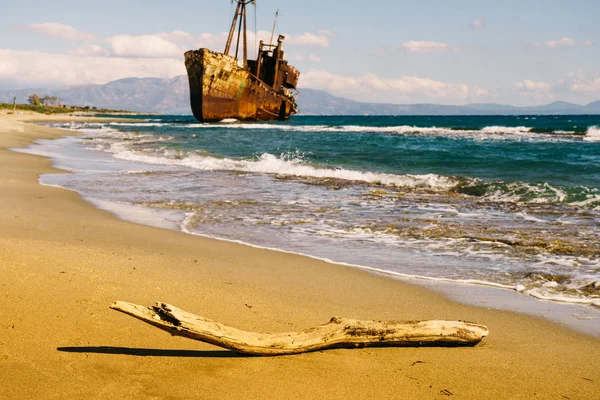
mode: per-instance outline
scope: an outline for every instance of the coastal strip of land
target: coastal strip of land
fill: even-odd
[[[73,133],[36,125],[22,121],[49,119],[71,120],[75,117],[0,116],[0,399],[140,399],[144,398],[269,399],[318,398],[331,399],[524,398],[557,399],[596,399],[600,390],[600,340],[545,321],[520,314],[458,304],[424,288],[355,269],[300,256],[254,248],[121,221],[109,213],[94,208],[74,192],[38,184],[40,173],[61,173],[45,158],[8,150],[25,147],[36,140],[55,138]],[[334,315],[357,319],[398,320],[444,319],[471,321],[487,325],[491,334],[474,348],[387,348],[343,349],[279,357],[246,357],[206,344],[172,336],[108,308],[115,299],[150,305],[159,300],[241,329],[260,332],[295,331],[325,323]]]

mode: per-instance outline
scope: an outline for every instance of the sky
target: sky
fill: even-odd
[[[354,0],[257,0],[256,7],[249,6],[248,21],[250,52],[254,55],[255,38],[269,40],[275,12],[279,9],[277,33],[286,35],[284,47],[288,61],[301,71],[300,87],[326,90],[335,95],[361,101],[396,103],[433,103],[440,104],[499,103],[523,106],[563,101],[585,104],[600,99],[600,0],[477,0],[364,1]],[[185,51],[202,47],[222,52],[235,7],[226,0],[129,0],[93,2],[61,0],[20,2],[4,0],[0,17],[0,89],[60,87],[103,83],[129,77],[172,77],[185,74],[183,55]]]

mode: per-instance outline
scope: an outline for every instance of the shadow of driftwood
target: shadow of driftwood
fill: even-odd
[[[137,356],[150,357],[163,357],[218,358],[237,358],[252,357],[251,355],[247,355],[225,350],[206,351],[200,350],[171,350],[155,349],[133,348],[121,347],[97,346],[95,347],[58,347],[57,350],[62,352],[77,353],[88,353]]]

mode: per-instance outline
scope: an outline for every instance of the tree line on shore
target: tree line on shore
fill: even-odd
[[[62,114],[74,112],[112,113],[129,114],[132,112],[125,110],[120,110],[100,108],[93,106],[75,106],[63,104],[63,100],[55,96],[51,96],[47,95],[43,97],[35,93],[28,96],[26,104],[17,104],[17,97],[14,97],[12,104],[9,104],[0,102],[0,110],[5,109],[11,110],[7,113],[12,114],[17,112],[17,110],[21,111],[42,113],[47,114]]]
[[[64,104],[62,104],[62,100],[56,96],[51,96],[47,95],[41,98],[38,94],[34,93],[28,97],[28,103],[32,106],[46,106],[59,107],[68,108],[66,107],[72,108]],[[96,111],[97,107],[84,106],[86,107],[74,107],[77,108],[81,108],[87,110],[91,109]]]
[[[61,102],[61,100],[56,96],[49,96],[47,95],[44,97],[37,96],[39,95],[35,93],[28,97],[28,103],[34,106],[46,105],[53,106],[59,106]]]

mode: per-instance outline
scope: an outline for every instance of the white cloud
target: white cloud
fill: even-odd
[[[322,59],[315,55],[311,54],[308,56],[308,60],[312,62],[319,63],[323,60]]]
[[[539,43],[532,43],[533,46],[550,48],[552,49],[564,47],[585,46],[590,46],[594,44],[592,40],[578,41],[572,38],[568,37],[563,37],[557,40],[551,40]]]
[[[329,47],[331,39],[336,36],[330,30],[320,30],[315,33],[308,32],[296,35],[287,33],[283,34],[284,38],[284,45],[315,47]],[[262,30],[255,33],[251,31],[247,32],[248,43],[250,47],[262,40],[265,44],[269,44],[271,37],[271,32]],[[222,46],[224,46],[228,35],[228,33],[223,33],[219,35],[222,42]],[[276,33],[273,37],[273,44],[277,43],[278,36]]]
[[[573,39],[568,37],[564,37],[558,40],[552,40],[544,42],[545,46],[550,48],[565,47],[570,46],[574,46],[578,43]]]
[[[486,88],[482,88],[477,86],[473,88],[472,87],[471,91],[473,95],[477,98],[484,97],[492,96],[492,92],[488,89]]]
[[[515,85],[519,91],[524,97],[538,101],[543,101],[557,98],[562,100],[580,103],[600,100],[600,72],[589,73],[579,68],[579,70],[569,72],[565,77],[552,83],[541,82],[537,82],[526,80]]]
[[[571,90],[575,92],[592,93],[596,93],[594,94],[600,95],[600,78],[594,78],[596,79],[591,79],[583,81],[574,82],[571,86]]]
[[[105,38],[100,42],[75,49],[71,54],[85,56],[145,57],[150,58],[181,57],[186,50],[201,48],[209,48],[219,51],[223,51],[229,33],[223,32],[218,34],[204,33],[197,35],[182,31],[173,31],[154,34],[138,35],[118,35]],[[329,39],[333,35],[328,31],[320,31],[316,34],[306,33],[299,35],[287,35],[284,43],[292,45],[316,46],[327,47]],[[248,32],[248,39],[249,51],[254,55],[254,44],[262,39],[266,44],[270,40],[271,32],[259,31],[255,36],[254,32]],[[311,61],[316,61],[314,55]],[[275,42],[277,37],[273,37]]]
[[[45,36],[62,38],[63,39],[73,41],[92,41],[96,38],[94,35],[86,32],[78,31],[71,26],[58,23],[39,23],[37,24],[33,24],[18,26],[17,29],[27,31],[34,32]]]
[[[26,85],[75,85],[106,82],[127,77],[171,77],[185,73],[183,54],[187,50],[205,47],[219,51],[223,49],[227,38],[228,32],[194,34],[183,31],[176,31],[142,35],[119,35],[103,38],[99,38],[85,32],[81,32],[70,26],[58,23],[43,23],[14,27],[17,29],[72,41],[88,41],[84,46],[75,47],[66,54],[54,54],[0,49],[0,80],[11,81]],[[327,47],[334,34],[326,29],[313,33],[308,32],[298,35],[287,35],[285,43],[300,46],[310,46]],[[253,54],[255,37],[253,32],[248,32],[249,51]],[[271,36],[270,32],[260,31],[256,38],[268,41]],[[303,58],[313,62],[320,62],[319,58],[313,55]]]
[[[514,85],[519,89],[529,91],[551,91],[552,89],[551,85],[545,82],[539,81],[541,82],[537,82],[530,80],[524,80],[523,82],[519,82]]]
[[[219,51],[223,50],[229,32],[193,34],[183,31],[162,32],[154,34],[136,35],[119,35],[103,38],[98,38],[87,32],[78,31],[71,26],[58,23],[41,23],[18,26],[14,27],[19,30],[33,32],[52,37],[56,37],[72,41],[94,42],[72,50],[69,54],[75,56],[100,56],[162,58],[169,57],[180,57],[186,51],[191,49],[208,48]],[[331,39],[335,36],[330,30],[320,30],[316,32],[308,32],[296,35],[286,34],[285,44],[297,46],[307,46],[328,47]],[[248,38],[249,50],[253,55],[256,50],[254,44],[261,40],[268,44],[272,33],[265,31],[253,32],[248,30]],[[277,35],[272,40],[277,41]],[[316,61],[313,55],[312,61]]]
[[[324,71],[315,71],[313,70],[303,75],[300,81],[301,86],[304,87],[336,91],[346,89],[354,89],[360,86],[360,78],[349,77],[337,75]]]
[[[472,27],[470,28],[477,30],[484,29],[486,26],[486,18],[484,17],[480,17],[473,19],[470,26]]]
[[[71,55],[80,56],[109,56],[110,52],[106,49],[100,46],[93,44],[89,44],[84,46],[76,48],[70,52]]]
[[[329,47],[330,39],[335,36],[331,31],[327,30],[321,30],[316,33],[311,33],[309,32],[298,35],[285,34],[286,39],[284,43],[292,45],[303,46],[310,46]],[[276,39],[274,37],[274,42]]]
[[[216,34],[208,33],[204,33],[196,35],[182,31],[172,31],[174,32],[160,33],[156,35],[167,41],[175,44],[185,51],[192,49],[205,48],[221,51],[224,49],[228,34],[229,33],[224,32]],[[252,45],[254,36],[248,32],[248,43]]]
[[[256,32],[250,31],[247,32],[248,38],[248,43],[252,43],[257,42],[261,40],[267,45],[269,41],[271,36],[271,32],[263,31],[259,31],[255,33]],[[277,35],[273,35],[273,42],[276,43],[277,39]],[[224,37],[223,44],[225,44],[225,40],[227,39],[227,34],[224,33]]]
[[[169,78],[186,73],[182,58],[134,58],[77,56],[68,54],[54,54],[38,52],[29,52],[0,49],[0,80],[16,82],[24,85],[66,85],[99,84],[108,82],[113,80],[131,77],[156,77]]]
[[[432,99],[453,103],[458,103],[472,97],[489,95],[487,89],[477,87],[471,89],[467,84],[456,84],[443,82],[431,79],[411,76],[404,76],[393,79],[383,79],[372,73],[368,73],[360,77],[338,75],[323,71],[313,70],[303,75],[300,86],[326,90],[338,95],[369,101],[390,101],[394,102],[409,101],[415,102],[424,99]]]
[[[194,41],[195,37],[191,33],[183,31],[174,31],[170,32],[163,32],[156,35],[166,40],[171,42],[178,43],[184,43]]]
[[[538,100],[545,100],[554,99],[553,88],[550,84],[542,81],[538,81],[538,82],[526,79],[526,80],[516,83],[515,86],[524,96]]]
[[[284,38],[284,45],[315,47],[329,47],[330,41],[335,35],[330,30],[321,30],[314,33],[308,32],[301,34],[295,35],[287,33],[283,34]],[[225,46],[228,33],[224,32],[218,35],[206,34],[200,35],[200,38],[204,38],[203,43],[206,43],[205,47],[213,48],[214,46],[218,49]],[[249,48],[253,47],[255,42],[257,43],[262,40],[265,44],[269,44],[272,32],[261,30],[256,33],[252,31],[247,31],[247,37]],[[273,44],[277,44],[278,34],[274,34],[273,37]],[[234,41],[233,48],[235,45],[235,39]]]
[[[563,90],[584,94],[600,96],[600,75],[596,74],[588,74],[581,70],[568,73],[567,78],[560,81],[559,84]]]
[[[401,47],[406,50],[410,52],[434,52],[446,50],[451,47],[447,43],[430,41],[408,41],[403,43],[402,43]]]
[[[110,48],[112,55],[120,57],[156,57],[160,58],[167,57],[177,57],[182,55],[184,50],[174,43],[158,35],[141,35],[137,36],[123,35],[118,35],[105,40]]]

